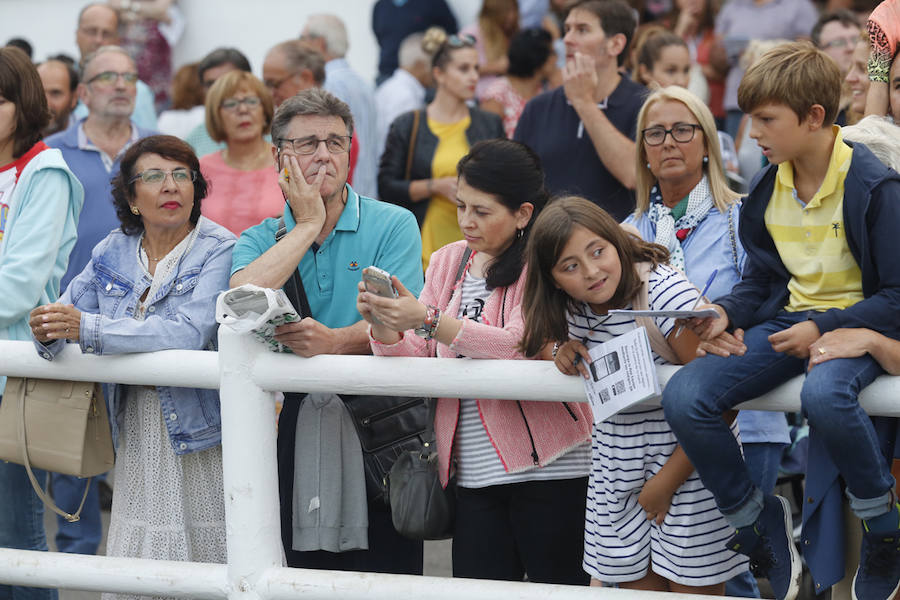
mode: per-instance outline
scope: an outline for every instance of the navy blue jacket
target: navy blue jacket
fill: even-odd
[[[846,309],[830,309],[811,317],[821,333],[842,327],[859,327],[872,329],[892,338],[900,339],[900,263],[897,259],[896,241],[900,226],[900,175],[882,163],[862,144],[853,145],[852,162],[844,184],[843,216],[848,246],[861,270],[864,300]],[[788,304],[789,294],[787,287],[790,277],[765,226],[764,215],[773,191],[778,167],[771,164],[754,178],[749,195],[743,203],[739,228],[740,240],[747,253],[742,279],[729,294],[713,301],[725,309],[733,328],[747,328],[772,318]]]

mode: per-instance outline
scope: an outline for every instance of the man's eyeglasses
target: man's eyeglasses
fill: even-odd
[[[295,76],[291,74],[281,79],[275,81],[266,79],[263,84],[270,90],[275,90],[279,88],[285,82]]]
[[[313,136],[301,138],[288,139],[282,138],[278,140],[279,148],[283,148],[286,144],[290,146],[295,154],[300,155],[309,155],[313,154],[317,151],[319,144],[324,142],[327,150],[332,154],[339,154],[348,152],[351,144],[351,136],[332,135],[327,138],[317,138]]]
[[[120,76],[127,85],[135,85],[138,79],[138,74],[134,72],[125,72],[121,73],[113,71],[104,71],[91,78],[85,83],[90,84],[95,82],[99,82],[108,85],[116,83]]]
[[[642,130],[643,141],[649,146],[655,146],[663,144],[667,135],[671,134],[674,141],[680,143],[685,143],[690,142],[693,138],[697,129],[701,129],[701,126],[696,124],[677,123],[670,129],[666,129],[661,126],[655,126]]]
[[[261,101],[258,97],[251,96],[239,99],[235,98],[230,98],[223,101],[220,105],[222,109],[233,111],[238,110],[241,105],[245,105],[249,110],[260,105]]]
[[[859,36],[852,36],[854,37],[838,38],[830,41],[821,45],[823,49],[828,48],[855,48],[857,43],[861,40]]]
[[[153,185],[161,185],[168,175],[171,175],[173,181],[178,185],[185,185],[196,180],[197,176],[197,172],[193,170],[182,168],[178,168],[170,171],[166,171],[159,169],[148,169],[134,175],[128,182],[133,183],[139,180],[144,184]]]
[[[96,27],[82,27],[78,29],[84,36],[91,38],[99,38],[102,40],[108,41],[115,40],[117,36],[117,32],[114,30],[107,30]]]

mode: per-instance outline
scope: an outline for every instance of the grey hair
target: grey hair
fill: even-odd
[[[120,46],[112,45],[102,46],[95,51],[84,57],[81,66],[81,79],[86,82],[87,78],[88,67],[95,59],[104,54],[111,53],[118,53],[127,57],[132,62],[133,66],[135,63],[134,59],[127,50]]]
[[[289,40],[278,44],[269,51],[269,54],[276,51],[282,53],[285,59],[285,66],[288,72],[295,75],[299,74],[304,70],[309,69],[312,75],[315,84],[321,86],[325,79],[325,61],[321,54],[298,40]]]
[[[280,148],[280,140],[284,139],[291,121],[298,116],[314,116],[329,117],[336,116],[342,119],[348,131],[348,135],[352,136],[354,123],[351,111],[347,104],[332,94],[320,88],[311,88],[302,91],[282,103],[276,111],[271,124],[271,133],[273,142]]]
[[[841,131],[845,140],[865,145],[882,162],[896,171],[900,171],[900,128],[892,122],[889,118],[876,115],[869,115],[854,125],[843,127]]]
[[[424,63],[426,66],[430,64],[431,56],[423,47],[424,33],[418,32],[407,36],[400,45],[398,53],[398,63],[400,67],[411,67],[420,62]]]
[[[328,53],[338,58],[343,58],[347,53],[349,46],[348,37],[345,25],[339,17],[331,14],[318,14],[308,17],[301,40],[305,36],[324,39],[326,48]]]

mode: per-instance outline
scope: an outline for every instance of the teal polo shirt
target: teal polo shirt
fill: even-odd
[[[424,284],[421,259],[421,238],[415,217],[406,209],[359,195],[347,184],[347,202],[335,227],[316,252],[311,247],[303,257],[298,267],[314,319],[331,328],[347,327],[362,319],[356,308],[357,287],[363,268],[373,265],[383,269],[396,276],[417,298]],[[274,245],[278,222],[278,218],[268,218],[261,223],[244,231],[234,247],[232,255],[232,275],[251,263]],[[286,229],[290,231],[297,225],[287,204],[284,214]]]

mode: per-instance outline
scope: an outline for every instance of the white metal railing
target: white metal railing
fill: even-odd
[[[417,395],[584,402],[583,386],[578,378],[562,376],[551,362],[345,356],[320,356],[308,359],[273,353],[247,335],[239,335],[224,327],[219,329],[219,352],[171,351],[103,357],[82,354],[71,345],[50,363],[39,357],[30,342],[0,341],[0,374],[36,377],[220,389],[228,564],[222,565],[77,555],[0,549],[0,582],[6,584],[217,600],[284,600],[300,598],[387,600],[412,597],[454,600],[461,597],[473,600],[595,598],[599,590],[582,587],[282,568],[276,467],[274,391],[291,391]],[[900,416],[900,408],[893,399],[900,395],[900,377],[882,377],[865,389],[859,401],[870,414]],[[782,411],[799,409],[799,389],[802,381],[799,377],[742,407]],[[635,599],[646,593],[605,588],[602,593]],[[679,367],[659,367],[662,386]]]

